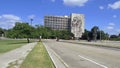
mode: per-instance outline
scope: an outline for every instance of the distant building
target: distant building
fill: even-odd
[[[71,20],[70,22],[70,17],[60,16],[45,16],[44,20],[44,24],[46,27],[50,27],[51,29],[58,30],[70,30],[70,26],[72,26],[70,24]]]
[[[79,38],[83,35],[81,34],[84,33],[84,15],[82,14],[77,14],[73,13],[69,16],[45,16],[44,19],[44,23],[45,27],[49,27],[54,30],[66,30],[71,31],[74,35],[74,37]]]

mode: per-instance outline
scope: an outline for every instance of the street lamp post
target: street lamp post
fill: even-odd
[[[32,27],[33,18],[30,18],[31,25]],[[29,37],[28,39],[28,44],[29,42]]]
[[[30,19],[31,23],[31,27],[32,26],[33,18]]]
[[[101,29],[100,32],[100,42],[102,38],[101,37]]]

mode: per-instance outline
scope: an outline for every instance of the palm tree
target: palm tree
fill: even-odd
[[[120,32],[118,36],[120,37]]]
[[[97,32],[99,31],[99,27],[98,26],[94,26],[91,30],[93,36],[93,40],[96,41],[97,39]]]

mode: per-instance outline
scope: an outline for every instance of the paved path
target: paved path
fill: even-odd
[[[43,40],[43,41],[46,45],[46,46],[50,47],[53,51],[55,51],[58,56],[67,64],[68,68],[120,68],[120,50],[115,50],[104,48],[97,47],[87,46],[82,45],[84,44],[79,44],[69,43],[63,42],[61,41],[57,42],[54,40]]]
[[[17,60],[24,59],[27,55],[33,48],[37,43],[37,42],[33,43],[30,43],[21,47],[11,51],[3,54],[1,55],[0,56],[0,68],[5,68],[9,65],[8,64]],[[21,62],[20,61],[20,63],[21,63]]]

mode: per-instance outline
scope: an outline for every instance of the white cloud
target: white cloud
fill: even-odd
[[[37,16],[33,15],[29,15],[28,18],[31,19],[35,18]]]
[[[115,24],[113,23],[109,23],[107,27],[107,30],[114,30],[114,28]]]
[[[113,18],[117,18],[117,15],[113,15]]]
[[[115,24],[113,23],[109,23],[108,27],[109,26],[115,26]]]
[[[120,32],[120,28],[116,28],[115,23],[109,23],[105,30],[107,32],[111,35],[115,34],[119,34]]]
[[[85,5],[86,2],[87,4],[88,0],[63,0],[64,4],[70,6],[79,6],[80,7]]]
[[[114,27],[112,26],[108,26],[107,29],[110,30],[114,29]]]
[[[99,9],[102,10],[105,8],[103,6],[99,6]]]
[[[9,20],[19,20],[21,19],[17,16],[9,14],[4,14],[6,15],[2,15],[2,18]]]
[[[21,20],[21,18],[17,16],[10,14],[4,14],[0,16],[0,27],[5,28],[5,29],[12,28],[15,24],[17,22]]]
[[[108,4],[108,7],[114,9],[120,9],[120,1],[116,1],[116,2],[112,4]]]

